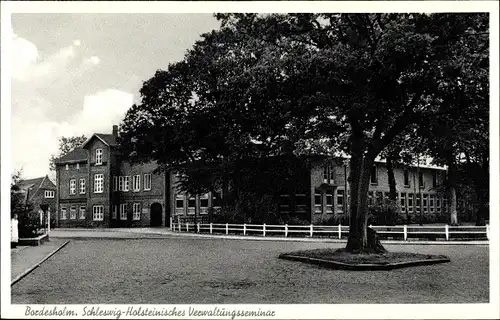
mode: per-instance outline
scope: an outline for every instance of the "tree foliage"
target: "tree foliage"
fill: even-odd
[[[60,137],[59,140],[59,145],[58,149],[59,151],[57,155],[51,155],[49,162],[49,168],[52,172],[56,170],[55,160],[67,154],[74,149],[80,147],[87,139],[85,135],[80,136]]]
[[[235,174],[236,162],[249,157],[259,158],[294,153],[305,140],[328,139],[330,146],[350,155],[351,225],[347,249],[355,251],[383,250],[367,227],[367,196],[370,170],[376,157],[402,135],[409,134],[409,130],[436,122],[450,114],[475,113],[464,103],[451,108],[452,102],[449,88],[465,70],[453,66],[459,62],[474,59],[474,52],[462,48],[462,39],[476,37],[481,46],[487,45],[482,34],[488,31],[487,14],[320,14],[217,14],[222,28],[203,35],[181,62],[170,65],[167,71],[161,70],[145,82],[141,90],[142,101],[128,112],[121,128],[123,152],[136,162],[156,160],[165,167],[203,167],[216,173],[220,178],[208,180],[226,182]]]

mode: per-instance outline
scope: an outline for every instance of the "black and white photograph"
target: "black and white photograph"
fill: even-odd
[[[498,1],[436,1],[306,2],[283,1],[262,3],[240,2],[145,2],[2,4],[2,123],[1,142],[2,198],[2,318],[92,318],[107,319],[160,318],[183,319],[421,319],[434,318],[499,319],[499,220]]]

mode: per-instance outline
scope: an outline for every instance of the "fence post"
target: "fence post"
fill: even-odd
[[[445,238],[448,242],[449,238],[449,227],[446,223],[445,228]]]
[[[264,222],[263,227],[263,235],[265,238],[266,234],[266,225]]]
[[[170,218],[170,229],[173,230],[174,230],[173,221],[172,215]]]
[[[488,241],[490,238],[490,228],[489,224],[486,224],[486,234]]]
[[[178,231],[181,232],[181,224],[182,223],[178,222]]]
[[[311,224],[310,227],[310,237],[313,237],[313,224]]]
[[[189,224],[190,223],[186,222],[186,232],[189,232]]]
[[[340,223],[338,226],[338,238],[341,239],[342,234],[341,225]]]
[[[200,224],[198,221],[197,226],[197,233],[200,233]]]
[[[212,233],[212,231],[213,225],[214,224],[210,223],[210,228],[209,229],[211,235]]]
[[[285,224],[285,237],[287,237],[288,233],[288,226],[289,225]]]
[[[228,227],[228,223],[226,223],[226,228],[225,226],[226,230],[226,235],[228,235],[228,230],[229,232]]]
[[[243,235],[246,235],[246,224],[247,223],[243,224]]]
[[[408,240],[407,239],[407,225],[404,225],[403,227],[404,241]]]

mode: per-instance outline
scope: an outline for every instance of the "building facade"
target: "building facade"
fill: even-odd
[[[28,179],[22,180],[17,183],[18,190],[25,195],[25,199],[33,204],[35,210],[41,214],[49,212],[53,216],[56,212],[56,185],[51,181],[47,175],[46,176],[32,179]]]
[[[81,147],[56,160],[57,188],[57,224],[62,227],[126,227],[169,226],[171,217],[174,221],[187,221],[206,222],[210,221],[210,208],[216,209],[221,207],[221,195],[209,193],[198,195],[187,195],[177,188],[178,176],[171,171],[156,173],[157,165],[153,163],[133,165],[121,158],[116,146],[117,126],[113,126],[113,134],[93,134]],[[349,198],[349,169],[344,158],[322,159],[308,160],[307,171],[309,179],[294,189],[301,190],[294,194],[280,194],[278,213],[285,215],[292,214],[302,220],[317,224],[341,219],[348,220]],[[440,191],[446,173],[444,169],[425,166],[419,167],[394,165],[397,195],[397,204],[404,221],[418,220],[419,216],[425,216],[428,221],[446,221],[448,214],[448,202]],[[389,187],[387,170],[383,162],[376,162],[372,169],[369,193],[369,203],[371,207],[383,206],[389,202]]]
[[[166,193],[166,174],[155,173],[157,166],[153,163],[134,165],[122,160],[116,144],[118,126],[113,126],[113,134],[94,134],[80,147],[56,160],[58,224],[61,227],[123,227],[168,226],[170,221]]]

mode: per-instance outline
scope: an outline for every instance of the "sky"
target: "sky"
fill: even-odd
[[[129,107],[140,100],[139,91],[144,81],[152,77],[157,69],[167,69],[169,63],[181,60],[188,49],[199,39],[201,34],[217,28],[220,23],[210,14],[62,14],[31,13],[12,15],[12,67],[11,110],[12,170],[23,169],[23,178],[32,178],[47,175],[53,178],[54,174],[49,171],[49,155],[58,153],[58,140],[60,136],[90,135],[95,132],[111,134],[112,124],[119,124]]]

